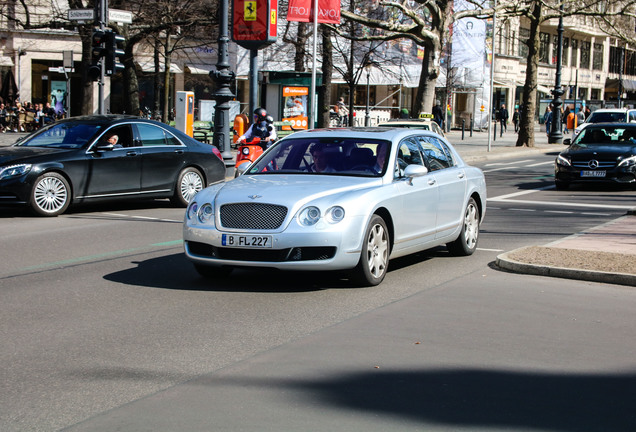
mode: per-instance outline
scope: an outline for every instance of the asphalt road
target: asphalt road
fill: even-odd
[[[489,208],[476,255],[465,258],[450,258],[442,248],[394,261],[382,286],[361,290],[329,274],[236,272],[232,279],[215,283],[200,279],[183,257],[180,240],[183,210],[170,207],[167,201],[136,205],[82,206],[59,218],[35,218],[16,210],[0,212],[0,237],[4,242],[0,265],[0,313],[1,361],[0,429],[8,431],[41,430],[166,430],[305,430],[507,430],[618,431],[636,428],[632,402],[636,383],[634,307],[636,292],[624,287],[511,274],[491,268],[497,254],[526,245],[543,244],[616,218],[634,203],[634,191],[573,190],[564,195],[549,188],[552,156],[539,156],[482,164],[489,183]]]

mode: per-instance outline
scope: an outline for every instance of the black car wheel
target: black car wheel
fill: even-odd
[[[446,245],[452,255],[459,256],[467,256],[473,254],[477,247],[479,231],[480,214],[476,202],[473,198],[470,198],[467,205],[462,222],[462,229],[457,239],[453,242]]]
[[[190,167],[180,171],[175,188],[175,193],[171,201],[176,205],[182,207],[186,207],[190,201],[204,186],[204,182],[203,177],[199,170]]]
[[[71,190],[69,184],[65,178],[59,174],[55,173],[46,173],[37,178],[31,192],[30,201],[30,207],[37,215],[46,216],[56,216],[63,213],[69,206],[71,199]]]
[[[362,286],[375,286],[380,284],[383,280],[387,272],[389,260],[389,235],[385,221],[379,215],[374,215],[371,219],[367,227],[363,243],[359,262],[352,274],[352,279],[358,284]]]

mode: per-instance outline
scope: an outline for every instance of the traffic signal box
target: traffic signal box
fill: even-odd
[[[96,28],[92,35],[91,62],[88,73],[90,79],[97,82],[101,77],[101,62],[104,62],[105,67],[104,70],[105,75],[112,75],[125,68],[118,60],[125,52],[119,47],[126,39],[110,29],[101,30]]]

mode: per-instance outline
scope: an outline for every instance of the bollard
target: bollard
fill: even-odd
[[[473,134],[474,124],[473,120],[471,117],[470,126],[470,136],[472,139]]]
[[[493,139],[493,141],[496,141],[497,129],[497,123],[495,122],[493,126],[494,130]]]
[[[462,142],[464,140],[465,128],[465,119],[462,119],[462,134],[461,138]]]

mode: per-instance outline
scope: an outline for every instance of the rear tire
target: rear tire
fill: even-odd
[[[57,173],[51,172],[44,174],[37,178],[31,192],[29,205],[34,213],[41,216],[47,216],[51,217],[60,215],[67,209],[71,201],[71,189],[69,184],[63,176]]]
[[[204,186],[204,180],[200,171],[195,168],[190,167],[181,171],[176,181],[174,196],[170,199],[174,205],[181,207],[187,207],[190,201]]]
[[[466,207],[463,218],[461,231],[457,239],[451,243],[447,243],[447,247],[451,254],[457,256],[467,256],[473,254],[477,247],[479,232],[480,215],[478,207],[474,199],[470,198]]]
[[[388,230],[385,222],[381,216],[373,215],[366,229],[359,262],[352,272],[351,278],[357,285],[364,286],[377,286],[382,282],[386,275],[388,269],[390,240]]]

